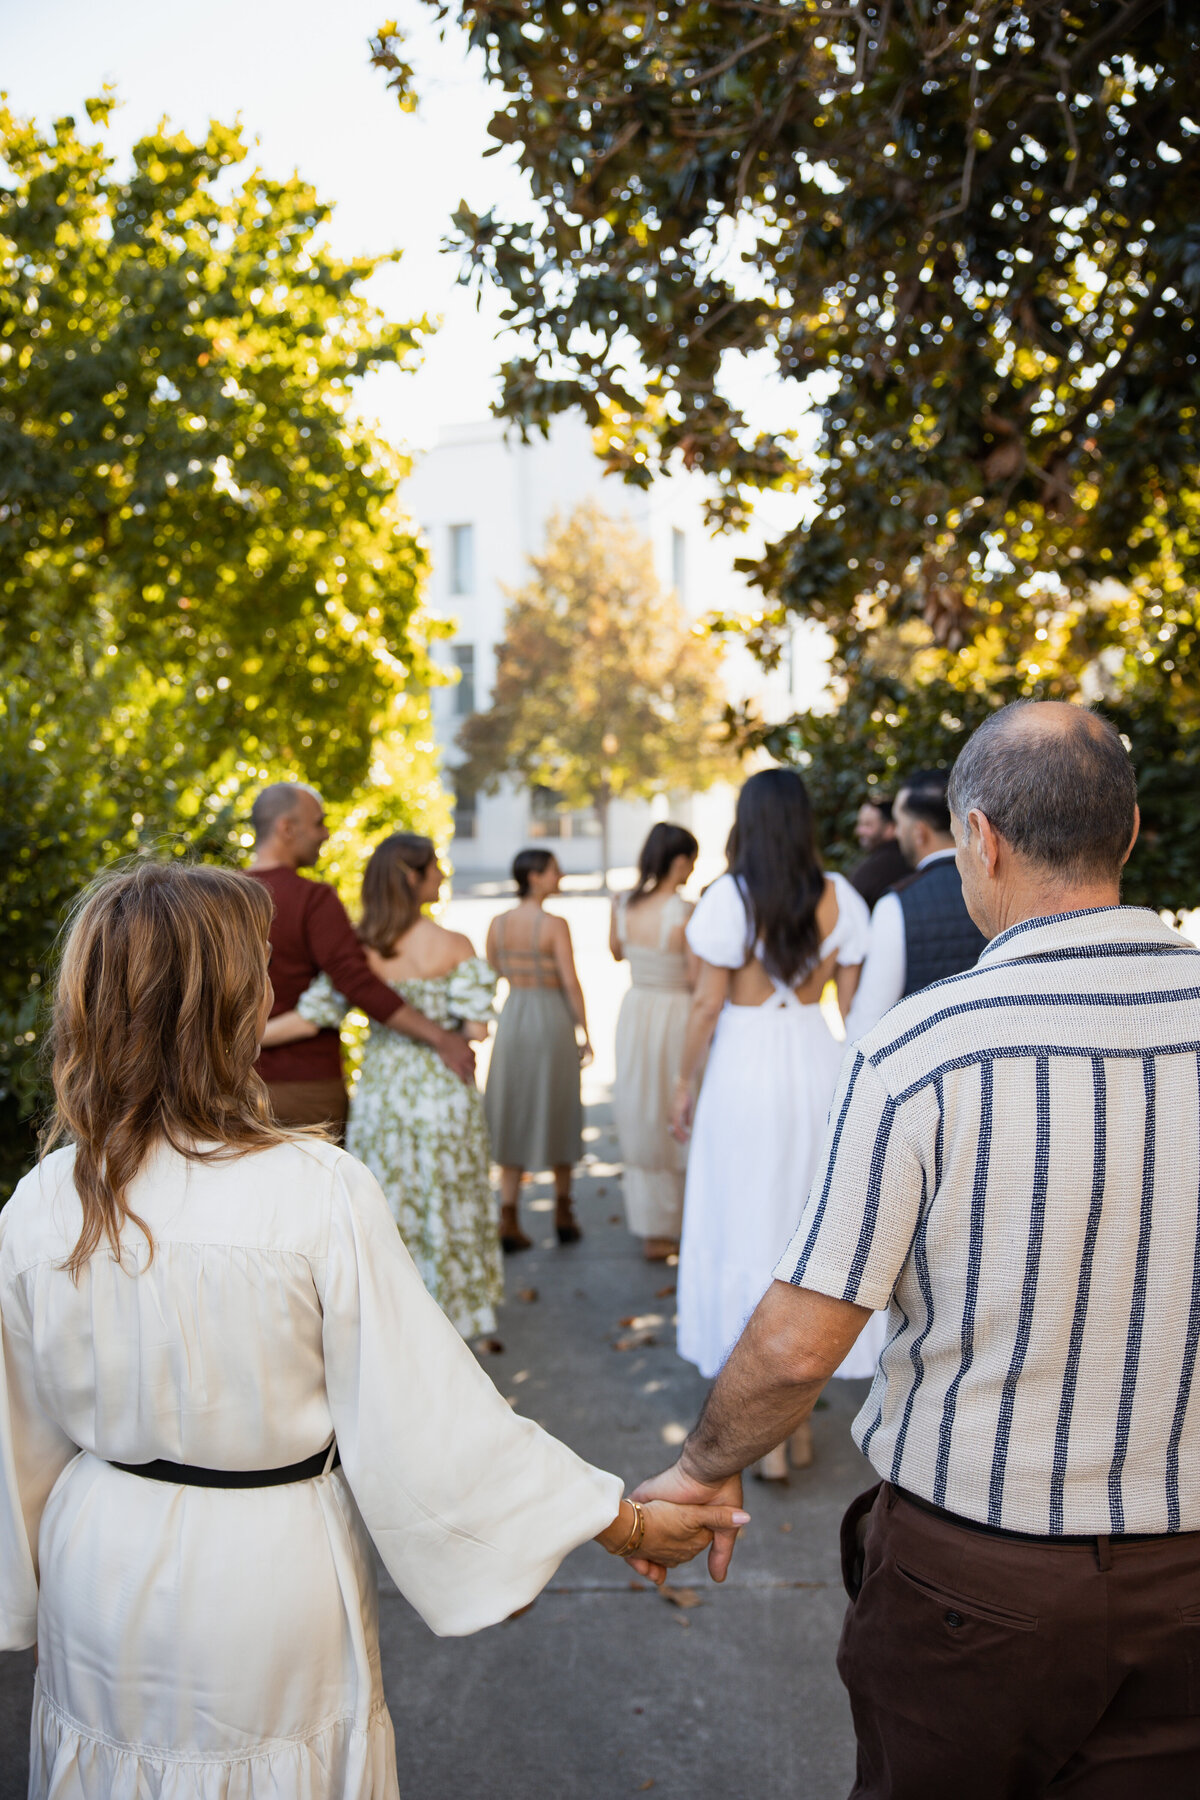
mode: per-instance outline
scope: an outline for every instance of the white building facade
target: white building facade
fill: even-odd
[[[432,564],[428,600],[433,611],[456,622],[454,639],[437,647],[438,660],[460,672],[457,685],[434,691],[434,724],[449,782],[461,757],[455,738],[465,716],[489,705],[509,592],[529,580],[531,558],[543,549],[549,522],[588,501],[629,522],[650,544],[661,585],[674,590],[692,617],[718,610],[741,611],[753,603],[731,563],[746,550],[735,540],[713,538],[703,524],[703,483],[691,476],[667,477],[645,492],[605,478],[586,424],[572,415],[555,420],[550,436],[525,444],[507,438],[501,421],[448,427],[417,464],[403,497],[427,544]],[[600,870],[600,829],[593,815],[562,810],[551,795],[506,782],[497,794],[458,794],[452,855],[456,869],[470,875],[499,875],[521,847],[545,842],[569,874]],[[660,796],[653,801],[614,802],[610,810],[610,860],[615,867],[631,866],[653,819],[667,816],[693,830],[706,847],[722,844],[732,818],[733,793],[723,786],[705,794]],[[760,695],[772,712],[793,710],[787,693]],[[778,687],[759,674],[753,686]]]

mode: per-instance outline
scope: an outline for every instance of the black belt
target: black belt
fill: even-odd
[[[1163,1533],[1094,1533],[1078,1535],[1034,1534],[994,1526],[956,1514],[893,1484],[893,1493],[913,1507],[954,1526],[993,1538],[1047,1547],[1071,1546],[1080,1547],[1093,1547],[1100,1541],[1116,1544],[1152,1541],[1170,1536],[1177,1538],[1196,1534],[1182,1533],[1167,1534]]]
[[[133,1465],[109,1459],[114,1468],[151,1480],[201,1488],[246,1489],[275,1487],[313,1479],[325,1473],[327,1462],[331,1469],[340,1466],[340,1456],[335,1444],[331,1463],[329,1463],[330,1446],[293,1465],[271,1469],[243,1470],[217,1470],[163,1460]]]

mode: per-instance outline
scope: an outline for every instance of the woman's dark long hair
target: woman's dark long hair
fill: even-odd
[[[626,904],[631,905],[655,890],[665,878],[674,860],[681,855],[695,860],[699,849],[698,841],[691,832],[684,828],[668,822],[658,822],[653,826],[644,843],[639,855],[637,883],[629,895]]]
[[[824,889],[824,874],[815,841],[813,813],[805,783],[795,771],[776,767],[753,775],[741,789],[727,851],[730,872],[740,880],[749,899],[755,941],[761,942],[761,958],[770,973],[791,985],[815,965],[821,943],[815,915]]]

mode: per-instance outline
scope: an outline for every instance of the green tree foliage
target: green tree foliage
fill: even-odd
[[[11,1133],[37,1097],[37,1002],[64,907],[97,866],[161,842],[220,856],[240,847],[247,791],[280,774],[302,774],[339,803],[335,865],[351,866],[361,834],[401,818],[445,828],[425,698],[430,623],[421,613],[422,552],[394,497],[407,465],[353,416],[352,382],[369,368],[413,360],[423,326],[386,324],[361,291],[375,263],[334,259],[320,242],[328,211],[305,183],[239,170],[247,155],[236,131],[214,123],[203,143],[162,131],[134,146],[131,172],[118,172],[104,142],[112,101],[89,102],[94,135],[63,118],[49,132],[0,110],[0,140],[9,183],[0,193],[0,798],[0,899],[6,952],[0,986],[0,1121]]]
[[[685,613],[676,595],[661,590],[647,542],[593,504],[584,504],[565,520],[551,520],[544,551],[532,560],[532,579],[510,597],[490,708],[466,718],[459,737],[467,758],[460,775],[466,786],[494,786],[505,773],[550,789],[569,807],[594,806],[601,822],[605,873],[608,865],[608,807],[616,796],[643,797],[677,788],[702,789],[732,765],[723,725],[724,702],[717,645]]]
[[[490,130],[517,151],[536,203],[526,219],[457,213],[471,278],[500,284],[523,349],[505,366],[502,411],[529,430],[570,405],[607,428],[609,466],[642,485],[672,456],[714,477],[716,522],[736,527],[759,489],[812,484],[793,526],[747,569],[765,595],[757,646],[771,655],[789,610],[821,621],[833,632],[839,692],[893,678],[872,644],[901,630],[932,678],[968,692],[1077,693],[1091,679],[1147,720],[1168,715],[1186,738],[1199,722],[1196,300],[1200,297],[1200,233],[1192,200],[1200,168],[1200,12],[1148,0],[909,0],[909,4],[711,0],[654,8],[619,0],[524,5],[482,0],[455,8],[503,97]],[[816,458],[803,464],[787,434],[758,431],[725,396],[722,365],[741,354],[767,359],[818,424]],[[847,716],[824,725],[851,759],[859,746]],[[1174,739],[1160,757],[1192,754]]]

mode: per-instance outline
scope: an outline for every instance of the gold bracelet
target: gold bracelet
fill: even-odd
[[[611,1551],[610,1553],[624,1558],[636,1553],[645,1536],[645,1515],[641,1504],[631,1498],[628,1502],[634,1510],[634,1523],[627,1541],[621,1548]]]

